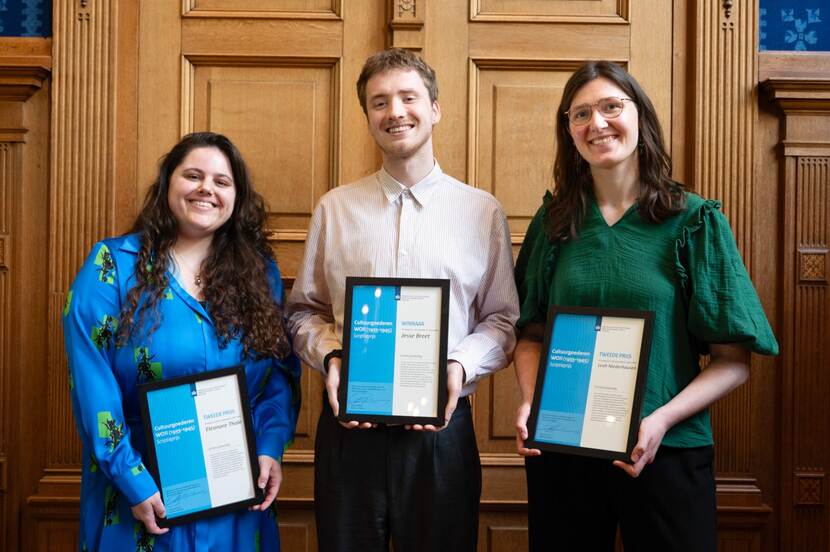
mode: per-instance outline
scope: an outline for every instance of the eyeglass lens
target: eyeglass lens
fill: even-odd
[[[609,118],[617,118],[621,113],[624,106],[624,101],[618,98],[611,97],[602,99],[593,104],[583,104],[575,107],[568,111],[568,116],[571,123],[577,125],[582,125],[587,124],[590,120],[595,105],[602,117]]]

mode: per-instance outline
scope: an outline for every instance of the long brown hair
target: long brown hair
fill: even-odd
[[[652,103],[635,79],[617,64],[607,61],[591,61],[578,68],[567,82],[557,113],[556,129],[557,145],[554,169],[555,186],[552,201],[548,203],[545,220],[548,237],[554,241],[577,237],[585,214],[593,184],[590,167],[578,152],[569,131],[569,123],[566,113],[579,90],[589,82],[598,78],[605,78],[620,88],[637,105],[639,134],[638,152],[640,185],[639,213],[645,220],[658,223],[681,212],[686,207],[682,184],[671,178],[671,161],[664,144],[661,127]]]
[[[168,204],[168,191],[171,177],[176,169],[193,149],[205,147],[216,148],[226,156],[231,168],[236,194],[232,215],[214,234],[210,250],[202,266],[202,288],[206,306],[214,322],[221,347],[225,347],[231,339],[241,338],[244,356],[260,358],[270,357],[283,358],[291,352],[280,305],[273,298],[268,278],[268,265],[275,260],[263,232],[266,215],[264,199],[253,189],[246,165],[238,149],[223,135],[207,132],[188,134],[162,158],[157,178],[146,195],[143,207],[130,232],[139,233],[140,247],[134,273],[135,285],[128,293],[121,311],[118,330],[119,344],[128,341],[136,331],[143,331],[148,313],[152,324],[146,331],[147,338],[161,325],[158,305],[168,289],[171,248],[178,236],[178,223]]]

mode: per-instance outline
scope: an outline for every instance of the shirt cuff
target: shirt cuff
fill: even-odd
[[[287,446],[290,444],[285,435],[278,429],[272,429],[260,435],[257,435],[256,442],[257,455],[266,455],[271,457],[280,462]]]
[[[476,365],[472,355],[459,351],[455,351],[450,355],[448,357],[448,361],[453,361],[458,363],[462,366],[463,374],[463,385],[466,386],[469,384],[474,382],[477,376],[475,368]]]
[[[134,506],[142,502],[154,494],[159,490],[155,482],[142,463],[129,470],[112,480],[115,485],[126,498],[130,506]]]

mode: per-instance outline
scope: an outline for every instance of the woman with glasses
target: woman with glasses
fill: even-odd
[[[515,365],[523,399],[516,416],[517,452],[526,457],[531,550],[613,550],[618,525],[626,552],[641,550],[707,551],[716,549],[716,516],[713,443],[707,407],[747,380],[750,352],[777,355],[778,347],[718,203],[687,192],[670,176],[671,167],[654,107],[635,79],[613,62],[587,62],[568,79],[558,111],[554,191],[545,195],[543,203],[529,227],[517,262],[516,275],[521,300],[520,339],[515,352]],[[547,312],[552,305],[646,310],[654,312],[653,334],[637,442],[628,463],[526,449],[527,425],[542,348]],[[709,365],[701,369],[700,356],[709,355]]]

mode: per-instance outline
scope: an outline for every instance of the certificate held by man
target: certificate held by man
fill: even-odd
[[[549,314],[544,347],[537,378],[536,389],[528,423],[527,447],[612,459],[627,460],[636,441],[643,390],[647,376],[653,313],[647,311],[553,306]]]
[[[355,420],[363,422],[443,425],[447,396],[446,382],[449,296],[449,280],[397,278],[363,278],[347,277],[346,284],[343,354],[339,400],[342,407],[338,417],[342,422]]]
[[[148,466],[159,487],[166,511],[166,518],[159,520],[159,526],[168,526],[262,503],[262,491],[255,485],[258,469],[243,368],[238,366],[141,385],[139,392],[148,450]]]

